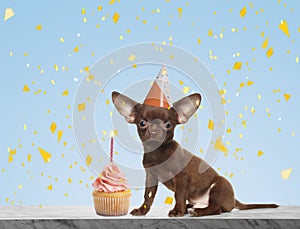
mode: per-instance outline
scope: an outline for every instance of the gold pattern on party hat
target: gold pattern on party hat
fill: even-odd
[[[148,105],[158,107],[170,108],[172,105],[170,90],[170,88],[166,66],[164,65],[161,69],[153,84],[144,101],[144,105]]]

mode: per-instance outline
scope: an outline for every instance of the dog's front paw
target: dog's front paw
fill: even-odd
[[[135,208],[137,209],[134,209],[129,213],[134,216],[139,216],[146,215],[147,212],[145,208]]]
[[[168,217],[181,217],[185,214],[182,212],[174,209],[170,211],[168,215],[170,216]]]

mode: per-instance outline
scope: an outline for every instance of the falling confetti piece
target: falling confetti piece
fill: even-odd
[[[288,37],[290,37],[290,35],[288,25],[286,21],[287,20],[281,20],[279,25],[279,29]]]
[[[61,44],[62,43],[64,42],[64,38],[62,36],[60,39]]]
[[[5,11],[4,18],[4,22],[6,22],[6,21],[14,16],[14,12],[12,8],[6,8]]]
[[[19,189],[22,189],[23,187],[22,183],[21,185],[20,183],[18,186]]]
[[[290,94],[286,94],[285,92],[284,97],[287,102],[291,97],[291,95]]]
[[[115,12],[112,19],[114,20],[112,21],[116,24],[118,21],[120,16],[119,15],[117,12]]]
[[[173,202],[173,197],[171,197],[167,196],[164,202],[166,204],[171,205]]]
[[[274,53],[272,46],[266,53],[267,57],[269,58],[273,55],[273,51]]]
[[[136,60],[136,56],[132,54],[128,57],[128,59],[129,61],[134,62]]]
[[[28,85],[24,85],[23,90],[23,92],[30,92],[30,87],[29,89]]]
[[[27,157],[28,162],[31,162],[31,154],[28,154]]]
[[[89,154],[86,158],[86,163],[89,168],[92,162],[92,158]]]
[[[50,129],[51,131],[53,135],[55,131],[56,130],[57,126],[55,122],[52,122],[52,123],[50,127]]]
[[[48,187],[47,185],[47,190],[51,190],[49,191],[53,190],[53,185],[51,183]]]
[[[208,129],[213,130],[214,128],[214,124],[213,120],[210,119],[208,125]]]
[[[255,83],[251,81],[249,80],[248,79],[247,86],[250,86],[254,84]]]
[[[77,45],[73,50],[73,52],[79,52],[79,47]]]
[[[208,32],[208,36],[212,36],[213,35],[213,31],[210,29]]]
[[[43,149],[39,147],[38,148],[38,149],[45,163],[51,162],[50,161],[50,159],[52,155]]]
[[[115,3],[115,0],[110,0],[109,4],[112,5]]]
[[[111,130],[110,136],[113,137],[117,137],[118,135],[118,130],[113,130],[112,132]]]
[[[267,48],[269,39],[267,38],[266,38],[262,45],[263,50],[264,49]]]
[[[71,184],[72,183],[72,179],[70,178],[68,178],[68,183]]]
[[[84,8],[82,8],[81,13],[83,15],[87,14],[86,13],[86,9]]]
[[[57,73],[58,71],[58,67],[55,63],[54,65],[54,68]]]
[[[243,120],[242,123],[243,127],[246,128],[246,120]]]
[[[83,104],[78,104],[78,111],[84,111],[86,106],[86,103],[81,103]]]
[[[62,130],[58,130],[57,134],[58,138],[58,142],[60,142],[61,138],[63,135],[63,131]]]
[[[107,99],[106,101],[106,105],[109,105],[110,104],[110,100]]]
[[[42,26],[43,25],[39,24],[36,26],[36,30],[40,31],[41,29],[42,31]]]
[[[152,193],[151,190],[148,194],[148,197],[151,198],[152,197]]]
[[[221,141],[220,139],[217,139],[214,145],[214,147],[216,150],[220,150],[221,152],[226,153],[228,152],[228,150]]]
[[[62,96],[68,96],[68,92],[69,94],[68,90],[65,90],[62,94]]]
[[[182,8],[178,8],[177,10],[179,14],[179,16],[182,16],[183,10]]]
[[[198,38],[197,41],[197,42],[200,46],[201,43],[201,40],[202,39]]]
[[[240,70],[242,66],[242,62],[235,62],[234,66],[233,67],[234,70]]]
[[[260,150],[259,150],[257,155],[258,155],[259,158],[261,156],[265,153],[263,152]]]
[[[184,86],[186,87],[183,87],[182,91],[184,94],[188,94],[190,90],[190,87],[188,86]]]
[[[284,179],[289,179],[289,177],[292,171],[292,168],[288,168],[290,169],[282,170],[281,173],[281,177]]]
[[[299,57],[297,56],[295,60],[296,63],[300,62],[299,61]]]
[[[244,18],[244,17],[247,13],[247,9],[245,5],[241,10],[240,13],[240,17]]]

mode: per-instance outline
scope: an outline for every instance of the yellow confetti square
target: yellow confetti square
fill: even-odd
[[[279,29],[288,37],[290,37],[290,35],[288,25],[286,21],[287,20],[281,20],[279,25]]]
[[[112,19],[114,20],[112,21],[116,24],[118,22],[120,15],[116,12],[115,12]]]
[[[234,70],[240,70],[242,67],[242,62],[235,62],[234,66],[233,67]]]
[[[208,125],[208,129],[213,130],[214,128],[214,123],[212,119],[210,119]]]
[[[258,150],[258,152],[257,156],[259,157],[263,155],[265,153],[260,150]]]
[[[106,105],[109,105],[110,104],[110,100],[108,98],[106,101]]]
[[[47,190],[51,190],[49,191],[53,190],[53,185],[51,183],[48,187],[47,185]]]
[[[68,92],[69,94],[68,90],[66,90],[62,92],[62,96],[68,96]]]
[[[31,154],[28,154],[27,157],[27,161],[30,162],[31,162]]]
[[[249,80],[248,79],[247,86],[250,86],[254,84],[254,82]]]
[[[117,137],[118,135],[118,130],[113,130],[110,134],[111,137]]]
[[[266,53],[267,57],[270,58],[273,54],[274,52],[272,46]]]
[[[284,179],[289,179],[290,175],[292,171],[292,168],[288,168],[290,169],[282,170],[281,173],[281,177]]]
[[[43,25],[39,24],[36,26],[36,30],[40,31],[41,29],[42,31],[42,26]]]
[[[4,22],[5,22],[9,19],[11,18],[15,15],[14,12],[12,8],[6,8],[5,11],[4,18]]]
[[[288,101],[291,97],[291,95],[286,93],[284,95],[285,100]]]
[[[91,165],[92,161],[92,158],[89,154],[86,158],[86,163],[88,167]]]
[[[82,104],[78,104],[78,111],[84,111],[86,107],[86,103],[80,103]]]
[[[58,130],[57,134],[58,140],[59,143],[63,135],[63,131],[62,130]]]
[[[245,5],[240,11],[240,17],[242,17],[243,18],[247,13],[247,9]]]
[[[30,92],[30,87],[29,89],[28,85],[24,85],[23,90],[23,92]]]
[[[173,197],[171,197],[167,196],[164,202],[166,204],[171,205],[173,202]]]
[[[68,178],[68,183],[71,184],[72,183],[72,179],[70,178]]]
[[[51,126],[50,124],[50,130],[52,133],[53,135],[55,131],[57,127],[57,126],[55,122],[52,122]]]
[[[54,68],[57,73],[58,71],[58,67],[55,63],[54,65]]]
[[[86,14],[86,9],[84,8],[83,7],[81,13],[82,15]]]
[[[129,61],[134,62],[136,60],[136,56],[132,54],[128,57],[128,59]]]
[[[38,149],[45,163],[51,162],[50,161],[52,155],[43,149],[39,147],[38,148]]]
[[[77,45],[73,50],[73,52],[79,52],[79,47]]]
[[[213,35],[213,31],[210,29],[208,32],[208,36],[212,36]]]
[[[59,39],[62,44],[64,42],[64,38],[62,37]]]
[[[228,150],[221,141],[220,139],[217,139],[214,145],[214,149],[218,150],[224,153],[227,153],[228,151]]]
[[[184,86],[186,87],[183,87],[182,91],[184,94],[188,94],[190,90],[190,87],[188,86]]]

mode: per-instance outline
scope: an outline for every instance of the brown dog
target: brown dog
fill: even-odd
[[[121,115],[123,115],[128,123],[136,124],[139,136],[143,144],[144,149],[143,164],[146,171],[146,187],[144,197],[144,203],[138,208],[131,211],[131,215],[145,215],[149,211],[154,199],[159,181],[163,183],[167,188],[175,192],[175,197],[176,203],[174,209],[169,212],[170,217],[183,216],[188,210],[188,208],[193,208],[188,212],[193,216],[201,216],[219,214],[223,212],[229,212],[234,208],[242,209],[265,208],[275,208],[279,206],[275,204],[243,204],[236,200],[234,195],[234,191],[230,183],[225,178],[221,176],[212,168],[208,166],[208,169],[202,173],[199,173],[199,169],[200,163],[205,163],[202,159],[184,149],[173,139],[175,125],[187,122],[199,107],[201,100],[200,94],[193,94],[182,99],[174,103],[170,109],[161,107],[157,107],[140,104],[125,96],[117,92],[112,92],[112,99],[115,106]],[[200,207],[199,203],[203,203],[205,207]],[[185,204],[188,200],[189,204]]]

